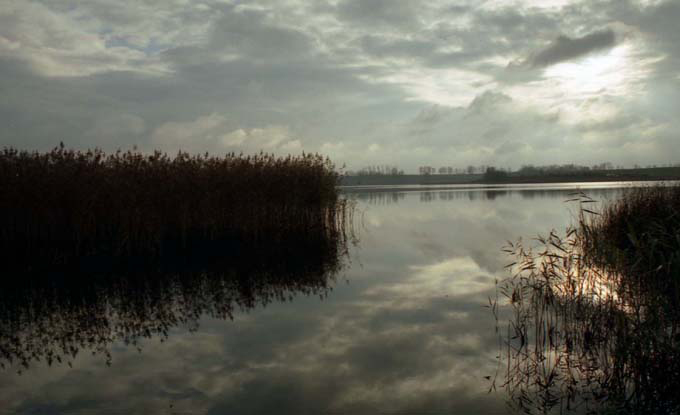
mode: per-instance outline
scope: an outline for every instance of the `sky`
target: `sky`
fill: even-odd
[[[680,163],[680,42],[680,1],[676,0],[523,0],[318,0],[217,1],[157,0],[2,0],[0,12],[0,146],[43,151],[63,143],[69,147],[178,152],[223,154],[228,152],[290,154],[320,152],[348,170],[389,163],[414,174],[420,166],[490,165],[517,168],[523,165],[612,163],[623,166]]]

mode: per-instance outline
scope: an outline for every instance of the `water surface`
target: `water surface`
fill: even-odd
[[[564,202],[577,186],[594,199],[615,198],[621,183],[564,185],[496,186],[491,188],[361,189],[346,193],[357,201],[354,226],[359,243],[350,249],[345,268],[317,285],[324,289],[306,289],[304,284],[265,280],[267,287],[247,288],[247,301],[243,301],[239,290],[232,291],[235,300],[229,313],[199,313],[195,318],[175,319],[166,329],[138,339],[134,345],[115,337],[106,346],[109,357],[83,346],[69,364],[54,362],[49,367],[44,358],[24,366],[15,359],[0,370],[0,406],[10,413],[278,413],[507,413],[503,391],[487,394],[490,383],[485,377],[495,375],[499,348],[494,319],[485,305],[495,294],[495,280],[506,276],[504,266],[511,260],[500,251],[506,241],[532,237],[551,229],[564,230],[577,207]],[[155,295],[152,287],[144,295],[144,315],[157,318],[153,307],[163,310],[163,295]],[[175,293],[190,303],[192,290]],[[199,292],[211,302],[209,287]],[[260,291],[268,293],[265,298],[257,296]]]

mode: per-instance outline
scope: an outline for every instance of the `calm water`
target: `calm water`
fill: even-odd
[[[485,305],[495,292],[494,279],[505,277],[504,265],[511,261],[500,251],[505,241],[531,237],[554,228],[561,230],[569,223],[576,206],[564,203],[574,186],[531,185],[474,189],[464,188],[354,190],[347,194],[358,201],[355,225],[358,244],[351,247],[347,266],[325,284],[290,286],[285,290],[247,287],[249,297],[231,312],[233,319],[201,317],[169,322],[166,336],[155,330],[135,346],[118,339],[107,345],[110,359],[100,352],[92,354],[86,338],[71,365],[31,361],[27,369],[15,361],[0,369],[0,408],[9,413],[262,413],[266,414],[337,413],[506,413],[503,391],[487,394],[490,383],[485,377],[495,375],[499,342],[494,332],[495,322]],[[581,184],[587,195],[600,200],[615,197],[620,184]],[[164,320],[154,308],[170,307],[148,286],[144,309],[150,320]],[[184,304],[197,301],[191,295],[210,296],[209,290],[179,292]],[[88,319],[82,316],[69,327],[76,331]],[[62,320],[77,317],[67,314],[54,317]]]

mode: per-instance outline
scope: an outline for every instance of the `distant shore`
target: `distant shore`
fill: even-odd
[[[509,173],[507,177],[501,179],[489,180],[482,174],[460,174],[404,175],[379,175],[341,176],[340,186],[392,186],[415,185],[460,185],[465,184],[469,185],[482,184],[529,184],[552,183],[587,182],[641,181],[680,180],[680,167],[661,167],[659,168],[631,169],[592,171],[580,174],[542,175],[520,175],[516,173]]]

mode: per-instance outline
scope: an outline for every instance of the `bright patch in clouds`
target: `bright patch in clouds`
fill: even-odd
[[[614,119],[621,113],[621,102],[632,102],[645,93],[645,80],[650,74],[653,63],[657,62],[658,58],[641,59],[639,55],[639,43],[628,42],[615,47],[608,51],[592,54],[577,60],[555,64],[544,69],[540,80],[510,87],[505,91],[525,106],[547,114],[560,114],[560,121],[572,125],[577,125],[584,122],[604,121]]]
[[[632,93],[636,82],[641,74],[632,58],[632,45],[625,44],[614,48],[608,52],[586,57],[576,62],[564,62],[549,67],[545,70],[544,75],[548,81],[553,81],[559,92],[563,93],[577,99],[588,98],[596,94],[605,93],[618,96],[622,96]]]
[[[406,68],[401,68],[397,71],[376,81],[383,82],[400,86],[410,95],[407,99],[411,101],[416,101],[447,106],[465,106],[481,92],[482,86],[489,87],[493,85],[493,78],[469,71],[454,69],[430,69],[422,68],[418,69]]]
[[[580,3],[583,0],[504,0],[488,0],[482,3],[483,8],[491,9],[506,8],[525,8],[548,9],[558,9],[568,5]]]
[[[152,138],[156,147],[164,149],[178,149],[191,152],[201,152],[203,148],[219,153],[226,151],[235,152],[244,150],[251,152],[262,151],[276,153],[297,153],[301,151],[302,145],[301,140],[293,138],[288,128],[283,126],[272,126],[263,128],[241,129],[230,130],[230,124],[224,116],[215,113],[199,117],[193,121],[164,123],[153,131]]]

